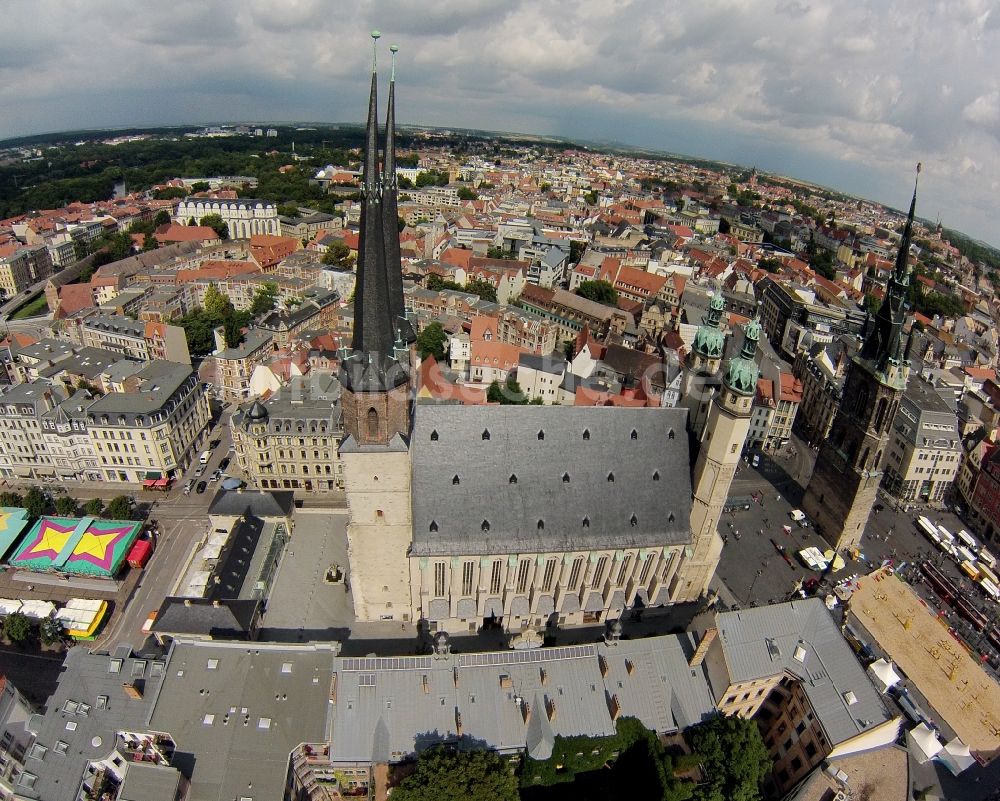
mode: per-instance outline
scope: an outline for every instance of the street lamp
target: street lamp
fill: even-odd
[[[756,571],[753,579],[748,590],[747,596],[745,598],[745,604],[750,605],[752,596],[752,592],[755,584],[757,580],[762,574],[762,569],[758,568]]]

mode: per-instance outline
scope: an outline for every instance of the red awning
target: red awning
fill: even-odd
[[[142,487],[144,488],[155,487],[157,483],[156,480],[147,479],[142,481]]]

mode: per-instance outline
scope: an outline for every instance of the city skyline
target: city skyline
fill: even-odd
[[[777,172],[892,205],[905,193],[913,162],[923,161],[926,172],[920,215],[993,242],[989,203],[1000,184],[1000,94],[995,77],[1000,23],[988,3],[971,0],[943,12],[928,1],[883,7],[861,2],[836,11],[826,2],[740,2],[674,12],[644,2],[578,3],[570,15],[556,3],[365,3],[342,22],[320,2],[180,4],[174,7],[144,9],[141,15],[113,0],[82,7],[14,2],[0,47],[6,107],[14,112],[0,121],[0,138],[60,130],[259,119],[357,122],[363,100],[358,79],[370,64],[369,29],[383,29],[384,41],[400,44],[400,80],[408,88],[398,107],[399,124],[462,127],[599,140],[730,162]]]

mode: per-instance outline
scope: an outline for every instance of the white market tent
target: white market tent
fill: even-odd
[[[868,669],[872,676],[874,682],[880,693],[884,694],[892,687],[900,681],[900,677],[895,671],[891,662],[887,661],[882,657],[871,664]]]
[[[945,745],[936,757],[937,761],[942,763],[956,776],[976,763],[976,761],[972,755],[968,746],[956,737]]]
[[[939,754],[943,747],[932,730],[924,723],[920,723],[907,733],[907,741],[910,752],[919,764],[923,764],[929,761]]]

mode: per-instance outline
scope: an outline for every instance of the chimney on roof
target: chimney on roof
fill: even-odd
[[[189,608],[192,604],[192,602],[190,598],[185,598],[184,601],[184,605]]]

